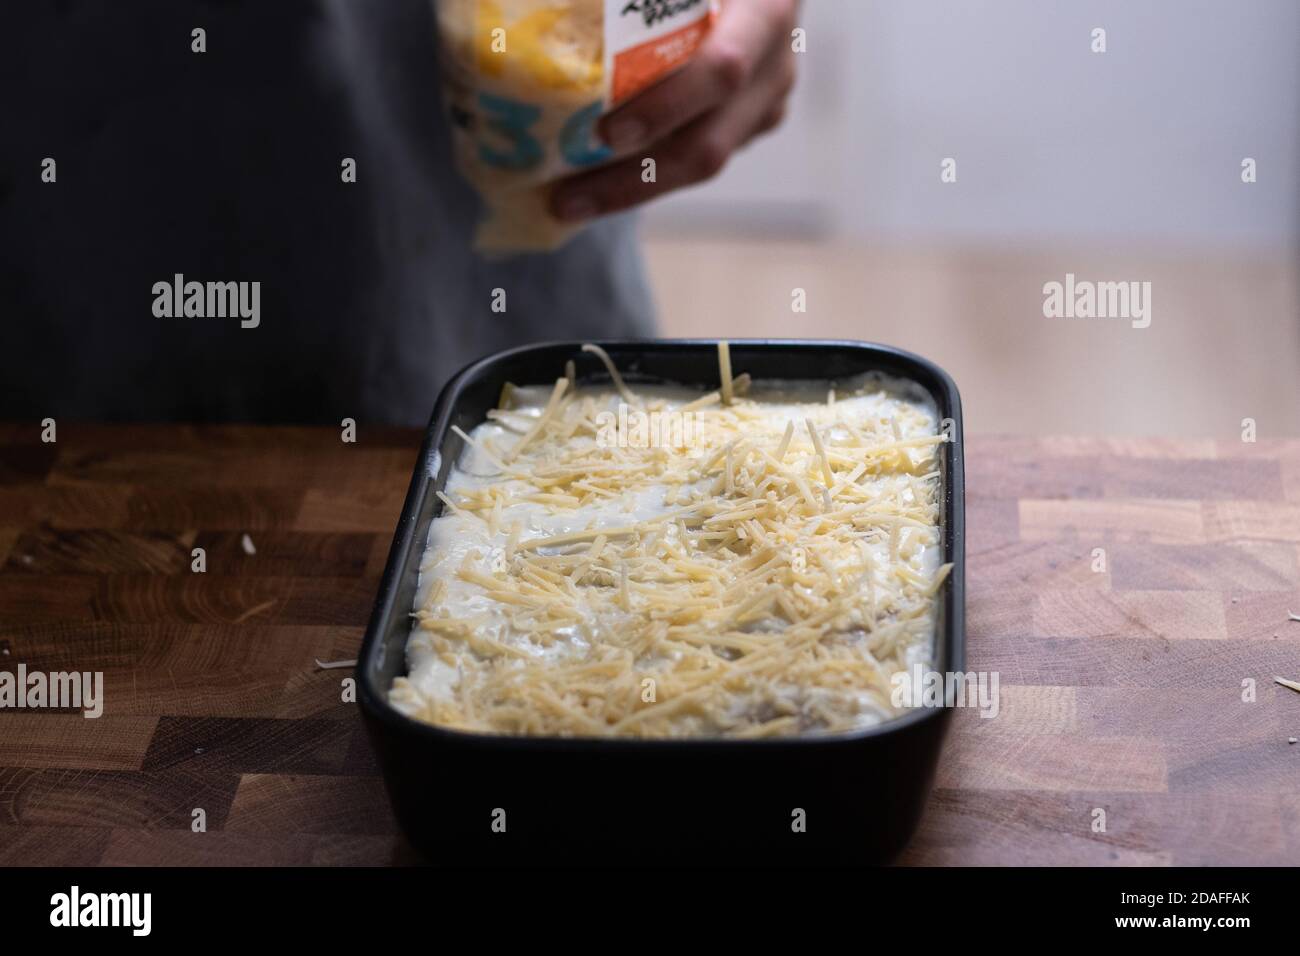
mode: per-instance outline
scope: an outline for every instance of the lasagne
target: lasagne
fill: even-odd
[[[572,367],[550,387],[505,387],[499,407],[469,434],[456,429],[465,446],[442,492],[442,513],[431,522],[407,649],[408,676],[396,678],[389,700],[407,715],[446,728],[480,733],[565,736],[764,737],[842,732],[884,721],[899,713],[893,678],[933,659],[936,596],[950,567],[941,563],[939,444],[945,440],[931,402],[905,384],[872,374],[850,382],[760,382],[733,375],[726,345],[719,348],[720,388],[708,393],[676,386],[628,387],[602,349],[586,345],[609,367],[612,387],[578,386]]]

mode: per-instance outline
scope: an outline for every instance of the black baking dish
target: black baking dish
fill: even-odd
[[[387,704],[387,688],[406,669],[405,650],[420,563],[432,518],[442,509],[436,496],[463,447],[451,425],[470,431],[495,407],[504,384],[550,384],[573,359],[581,382],[608,383],[608,376],[595,357],[572,342],[523,347],[490,356],[467,367],[445,386],[437,402],[401,516],[357,667],[359,699],[398,821],[412,844],[434,862],[645,863],[766,861],[877,862],[892,858],[914,831],[931,785],[951,710],[921,707],[876,727],[839,735],[746,740],[700,739],[552,738],[485,735],[444,729],[409,719]],[[874,370],[915,382],[930,395],[956,440],[940,445],[943,488],[942,535],[944,558],[954,566],[939,595],[935,670],[950,673],[964,668],[964,507],[961,410],[958,392],[949,375],[923,358],[892,348],[851,341],[733,340],[730,344],[732,368],[758,379],[819,379],[833,382]],[[672,382],[714,390],[718,380],[716,340],[600,341],[628,382]],[[803,833],[792,825],[802,809]]]

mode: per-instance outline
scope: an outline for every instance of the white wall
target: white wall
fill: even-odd
[[[805,0],[803,18],[809,42],[790,120],[781,131],[737,158],[718,180],[665,201],[649,213],[651,231],[820,235],[873,241],[970,239],[1171,242],[1182,245],[1300,245],[1300,0],[1003,0],[996,2],[913,0]],[[958,183],[941,185],[938,164],[949,155],[957,160]],[[1258,160],[1258,183],[1242,185],[1239,164],[1246,155]],[[1092,28],[1106,28],[1108,52],[1097,55],[1090,50]]]

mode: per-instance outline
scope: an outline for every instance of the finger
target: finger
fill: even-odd
[[[695,56],[677,73],[637,95],[603,119],[598,126],[601,136],[618,154],[658,141],[745,90],[776,37],[776,18],[768,13],[769,0],[734,0],[723,5],[716,24]]]
[[[754,132],[755,137],[770,132],[777,127],[784,121],[787,110],[784,101],[771,108],[763,118]]]
[[[623,210],[682,187],[706,181],[719,173],[735,150],[757,134],[773,107],[772,84],[781,82],[776,78],[752,89],[729,105],[697,119],[654,146],[647,156],[632,156],[596,170],[576,176],[557,184],[552,196],[552,211],[559,219],[571,221]],[[645,161],[648,157],[655,160],[653,182],[644,182]]]
[[[769,132],[778,126],[784,121],[787,111],[787,101],[794,87],[796,80],[795,58],[793,53],[779,45],[774,51],[769,62],[762,67],[770,78],[773,91],[769,97],[767,109],[746,141]]]

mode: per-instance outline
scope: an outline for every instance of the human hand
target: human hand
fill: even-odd
[[[719,173],[733,154],[751,140],[780,124],[796,74],[791,40],[799,0],[724,0],[717,22],[695,56],[680,71],[622,104],[599,122],[599,133],[620,159],[599,169],[575,175],[557,184],[552,195],[552,211],[560,220],[577,221],[629,208],[673,190],[709,179]],[[656,160],[655,182],[642,181],[642,163],[646,157]]]

